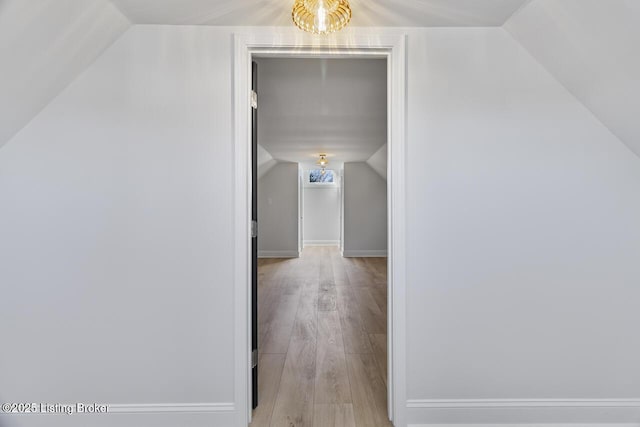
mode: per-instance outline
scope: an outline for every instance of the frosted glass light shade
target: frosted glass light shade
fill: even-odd
[[[292,18],[296,26],[305,31],[317,34],[326,34],[341,30],[350,22],[352,13],[347,0],[296,0],[292,12]]]
[[[329,162],[328,161],[326,157],[328,156],[325,154],[320,154],[319,157],[320,157],[317,163],[317,165],[321,166],[323,168],[327,166]]]

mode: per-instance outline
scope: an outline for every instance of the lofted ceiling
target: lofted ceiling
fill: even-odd
[[[640,110],[640,0],[535,0],[511,19],[505,27],[535,58],[629,148],[640,156],[640,122],[637,117]]]
[[[446,26],[502,26],[631,150],[640,156],[640,123],[635,116],[640,107],[640,57],[637,52],[640,41],[640,0],[350,0],[354,13],[352,26],[392,26],[415,27]],[[258,26],[262,25],[291,27],[290,12],[293,0],[0,0],[0,147],[14,136],[132,24],[185,24]],[[358,90],[347,100],[346,90],[336,94],[343,102],[330,110],[342,112],[335,116],[323,113],[310,120],[300,118],[302,110],[289,111],[283,105],[270,112],[283,124],[282,129],[261,128],[263,144],[274,158],[298,161],[300,155],[325,150],[330,152],[338,141],[343,141],[357,125],[372,132],[339,157],[344,160],[363,159],[379,150],[384,141],[375,136],[383,133],[378,117],[382,112],[365,112],[365,103],[373,104],[374,93],[366,90],[367,80],[359,75],[347,89]],[[283,144],[297,143],[299,152],[294,156],[283,155]],[[332,91],[329,86],[325,92],[308,94],[306,99],[319,99]],[[333,66],[326,69],[320,78],[332,78]],[[330,132],[320,132],[327,123],[338,126]],[[285,84],[284,79],[274,76],[274,84]],[[310,70],[310,76],[317,76],[320,70]],[[364,139],[372,146],[364,148]]]
[[[21,129],[70,83],[115,40],[129,28],[130,23],[122,13],[106,0],[0,0],[0,147]]]
[[[387,84],[385,59],[304,59],[262,58],[258,61],[258,142],[275,160],[313,165],[321,153],[327,153],[332,167],[351,161],[366,161],[387,142]]]
[[[349,0],[354,12],[352,22],[352,26],[394,26],[417,27],[442,26],[500,26],[528,0]],[[183,24],[243,26],[287,26],[291,24],[291,8],[294,0],[111,0],[133,23],[156,24]]]

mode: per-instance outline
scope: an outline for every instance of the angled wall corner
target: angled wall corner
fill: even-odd
[[[640,57],[637,53],[637,48],[640,44],[640,3],[627,0],[593,1],[589,2],[577,0],[532,0],[505,23],[504,28],[522,46],[558,81],[625,145],[640,157],[640,123],[637,119],[637,113],[640,109]]]
[[[55,0],[24,1],[20,0],[5,0],[0,9],[0,58],[2,73],[0,81],[0,148],[7,142],[38,114],[131,26],[129,20],[107,0],[73,0],[62,3]]]
[[[388,145],[384,144],[381,148],[372,155],[366,162],[372,169],[376,172],[385,180],[387,180],[387,167],[388,155],[387,153],[388,149]]]
[[[266,175],[278,162],[277,160],[272,157],[272,156],[262,145],[258,144],[257,149],[258,157],[257,161],[258,165],[258,179],[260,179]]]

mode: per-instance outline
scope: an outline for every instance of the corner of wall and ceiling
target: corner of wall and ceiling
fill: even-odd
[[[115,13],[121,15],[123,23],[126,23],[121,31],[113,37],[106,43],[94,52],[91,60],[86,63],[83,67],[75,71],[70,79],[52,96],[36,109],[34,110],[33,114],[11,133],[4,138],[0,138],[0,149],[11,141],[26,128],[56,99],[70,87],[75,82],[112,46],[125,35],[134,24],[128,16],[110,0],[100,0],[106,5],[112,7]]]
[[[120,7],[117,4],[117,3],[112,0],[104,0],[106,1],[124,17],[130,24],[130,26],[136,25],[137,23],[133,17]]]
[[[578,95],[569,88],[545,64],[536,57],[533,53],[510,29],[509,23],[526,10],[526,9],[539,0],[527,0],[505,22],[500,28],[522,49],[526,52],[533,61],[537,64],[578,103],[589,112],[593,119],[599,123],[621,144],[633,155],[640,161],[640,153],[638,153],[618,135],[618,133],[604,122],[597,114],[580,99]]]
[[[510,21],[521,13],[530,6],[533,2],[538,1],[536,0],[525,0],[505,21],[502,26],[504,29],[507,24]]]

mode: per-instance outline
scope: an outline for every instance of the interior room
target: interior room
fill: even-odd
[[[387,64],[384,58],[323,59],[256,58],[258,106],[257,110],[258,176],[258,223],[263,231],[258,238],[258,257],[297,257],[302,248],[312,246],[338,247],[344,256],[387,256],[387,196],[386,189],[387,155]]]
[[[640,78],[640,1],[629,0],[0,0],[0,427],[447,427],[640,427],[640,309]]]
[[[257,320],[257,385],[251,427],[276,425],[348,425],[389,426],[387,391],[387,180],[387,62],[384,58],[332,59],[255,58],[256,91],[257,223]]]

